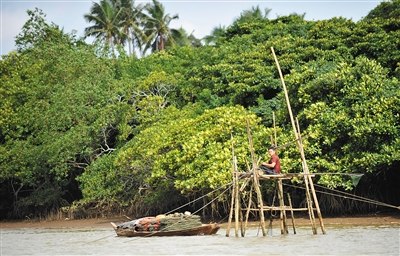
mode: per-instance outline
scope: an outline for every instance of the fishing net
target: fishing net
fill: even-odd
[[[180,213],[176,213],[174,214],[167,215],[164,217],[160,218],[160,229],[164,231],[174,231],[178,230],[189,229],[201,226],[202,224],[201,220],[199,215],[187,215]]]

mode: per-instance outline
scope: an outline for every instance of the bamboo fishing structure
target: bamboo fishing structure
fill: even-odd
[[[283,77],[280,66],[273,48],[271,47],[272,52],[279,74],[283,89],[288,110],[297,146],[300,154],[302,165],[302,173],[293,173],[266,175],[260,171],[254,149],[253,141],[249,122],[247,122],[247,131],[249,147],[252,162],[251,169],[244,175],[238,176],[237,161],[233,154],[233,175],[234,185],[232,191],[231,205],[226,236],[229,236],[231,223],[233,216],[233,212],[235,212],[235,236],[239,237],[239,220],[241,228],[241,235],[244,236],[248,225],[249,214],[252,210],[259,216],[260,220],[259,225],[263,236],[266,236],[265,219],[264,212],[271,212],[270,226],[272,223],[272,211],[279,211],[279,215],[281,234],[289,234],[287,222],[287,212],[289,212],[291,217],[293,230],[294,234],[296,234],[295,220],[294,215],[294,211],[306,211],[308,214],[313,234],[317,234],[317,227],[314,210],[316,211],[319,221],[319,225],[323,234],[326,233],[312,178],[316,175],[310,173],[305,156],[299,123],[297,119],[295,120],[291,107],[287,89]],[[291,199],[289,194],[287,194],[288,206],[285,202],[283,184],[283,180],[289,180],[295,177],[304,179],[305,189],[306,207],[300,208],[293,208]],[[271,205],[264,205],[263,197],[260,187],[260,181],[272,181],[276,182],[276,191],[278,196],[279,206],[274,206],[274,199]],[[272,145],[277,146],[277,139],[275,123],[275,113],[273,113],[274,134],[271,138]],[[248,200],[243,200],[245,205],[242,207],[240,199],[244,197],[245,192],[248,196]],[[252,200],[253,190],[256,195],[256,204]],[[239,187],[239,179],[244,179],[241,189]],[[243,226],[243,215],[242,211],[245,211],[245,222]],[[249,191],[244,191],[248,186]]]

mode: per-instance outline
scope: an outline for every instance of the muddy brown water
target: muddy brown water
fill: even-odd
[[[225,236],[226,229],[220,229],[216,235],[208,236],[178,237],[159,237],[133,238],[117,237],[112,229],[103,227],[85,228],[25,228],[1,229],[1,248],[0,255],[400,255],[400,226],[383,225],[379,226],[346,226],[342,227],[332,226],[326,226],[328,233],[313,235],[310,227],[298,227],[296,236],[292,231],[287,235],[281,235],[278,228],[269,229],[268,236],[263,237],[260,230],[255,227],[248,229],[245,237],[235,237],[232,229],[230,238]]]

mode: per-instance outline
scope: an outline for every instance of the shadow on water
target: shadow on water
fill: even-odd
[[[388,226],[368,227],[363,227],[329,227],[326,235],[312,235],[310,228],[302,227],[297,229],[297,234],[280,235],[280,230],[274,228],[266,237],[262,237],[260,231],[256,228],[252,228],[247,231],[245,238],[235,237],[231,229],[231,237],[225,237],[225,230],[221,229],[216,235],[210,236],[178,237],[159,237],[135,238],[117,237],[112,229],[103,228],[83,229],[49,229],[35,228],[1,229],[1,255],[80,255],[84,254],[105,255],[152,255],[156,254],[207,255],[263,255],[267,254],[288,255],[344,255],[399,255],[400,232],[399,227]]]

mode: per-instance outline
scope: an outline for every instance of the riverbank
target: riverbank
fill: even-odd
[[[0,221],[0,228],[8,229],[23,228],[111,228],[110,222],[121,223],[129,220],[125,217],[120,215],[120,217],[108,218],[85,219],[73,220],[66,219],[64,220],[42,221],[36,220],[12,221]],[[400,215],[363,215],[361,216],[352,216],[330,217],[324,217],[323,220],[325,226],[400,226]],[[295,220],[296,226],[306,226],[310,224],[309,219],[304,217],[296,217]],[[258,222],[253,222],[249,224],[258,226]],[[227,223],[221,223],[222,228],[226,227]],[[274,219],[274,222],[278,222],[280,219]],[[288,219],[290,225],[292,220]],[[269,223],[269,220],[265,221]]]

